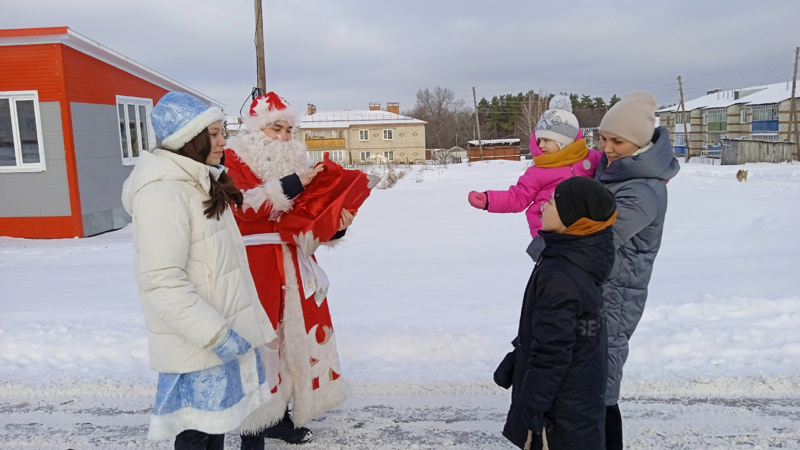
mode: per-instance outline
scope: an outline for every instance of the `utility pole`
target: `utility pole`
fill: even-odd
[[[473,91],[473,96],[475,112],[476,122],[477,138],[478,136],[479,148],[480,160],[484,160],[484,156],[480,131],[479,113],[478,112],[476,96],[476,90],[474,85],[472,89]]]
[[[690,155],[690,151],[689,138],[687,126],[687,120],[689,119],[686,114],[684,99],[681,76],[678,76],[679,87],[680,95],[680,104],[684,131],[685,151],[685,162],[689,163]]]
[[[796,94],[796,87],[798,67],[798,59],[800,56],[800,47],[796,47],[796,51],[794,69],[792,85],[790,119],[789,129],[794,129],[795,147],[797,156],[800,160],[800,132],[798,129],[798,123],[796,104],[795,98]]]
[[[264,48],[263,25],[262,2],[261,0],[254,0],[255,15],[256,19],[255,26],[256,57],[257,61],[257,86],[262,92],[266,92],[266,82],[265,63]]]

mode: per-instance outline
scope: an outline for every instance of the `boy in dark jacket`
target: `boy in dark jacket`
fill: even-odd
[[[541,235],[546,245],[531,276],[524,296],[517,339],[513,343],[515,349],[507,355],[494,374],[495,382],[505,388],[512,386],[512,402],[503,432],[508,439],[520,448],[542,449],[544,433],[550,450],[575,449],[604,449],[605,439],[604,429],[607,356],[607,342],[601,284],[612,269],[615,255],[611,225],[616,219],[616,203],[613,195],[598,182],[584,177],[572,177],[558,184],[550,200],[543,208]]]

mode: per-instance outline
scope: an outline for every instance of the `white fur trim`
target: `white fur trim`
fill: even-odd
[[[343,243],[347,237],[347,235],[337,239],[331,240],[329,240],[321,245],[329,249],[332,249],[337,247]]]
[[[290,126],[294,127],[299,121],[299,116],[297,112],[289,106],[285,109],[281,110],[259,111],[256,116],[251,116],[247,113],[241,117],[243,124],[251,131],[258,131],[268,125],[280,120],[286,121]]]
[[[215,107],[211,107],[202,113],[194,117],[185,125],[173,133],[162,140],[162,146],[171,150],[178,150],[184,145],[213,123],[219,120],[224,120],[224,115],[221,109]]]
[[[280,215],[291,210],[293,206],[293,200],[284,195],[282,186],[279,179],[271,179],[254,188],[249,190],[242,190],[244,198],[243,203],[243,210],[251,209],[258,211],[265,203],[269,202],[272,206],[272,210],[269,217],[270,220],[277,220]]]
[[[276,423],[283,417],[285,410],[290,398],[290,390],[280,388],[280,360],[278,344],[278,339],[272,343],[259,347],[265,368],[270,390],[274,389],[277,391],[272,394],[268,402],[252,413],[242,425],[240,429],[240,434],[245,433],[252,434]]]
[[[257,360],[253,349],[242,355],[239,359],[241,382],[245,395],[238,403],[222,411],[208,411],[191,408],[182,408],[168,414],[151,416],[148,440],[161,440],[170,439],[187,429],[194,429],[211,434],[222,434],[235,430],[263,405],[267,404],[271,396],[269,383],[258,384]],[[253,422],[255,429],[262,429],[267,426],[266,420],[259,423]]]
[[[282,339],[281,345],[282,383],[278,390],[285,389],[291,392],[293,419],[296,427],[303,426],[316,416],[343,403],[346,395],[342,378],[326,383],[321,378],[318,390],[312,390],[312,379],[314,378],[307,351],[309,338],[314,339],[314,334],[306,333],[297,276],[290,248],[287,244],[282,244],[285,272],[284,320],[280,326]],[[333,352],[333,358],[338,359],[335,355],[335,335],[330,338],[332,345],[328,350]],[[333,361],[323,361],[329,364]]]

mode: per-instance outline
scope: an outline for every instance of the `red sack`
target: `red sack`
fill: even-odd
[[[277,226],[280,236],[283,241],[297,244],[306,256],[310,256],[321,243],[329,241],[337,232],[339,227],[341,210],[345,209],[354,214],[370,194],[372,189],[381,178],[357,170],[345,169],[329,159],[329,153],[325,152],[322,164],[326,167],[307,185],[302,193],[295,199],[293,208],[279,219]]]

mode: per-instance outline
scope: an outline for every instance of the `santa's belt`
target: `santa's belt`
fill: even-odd
[[[327,294],[329,285],[329,281],[326,274],[311,256],[304,256],[302,252],[298,251],[297,254],[300,272],[300,277],[303,283],[304,292],[313,294],[315,302],[320,307]],[[287,242],[281,240],[279,233],[259,233],[261,234],[246,235],[242,236],[245,246],[273,244],[287,244]],[[308,299],[312,294],[307,294]]]

